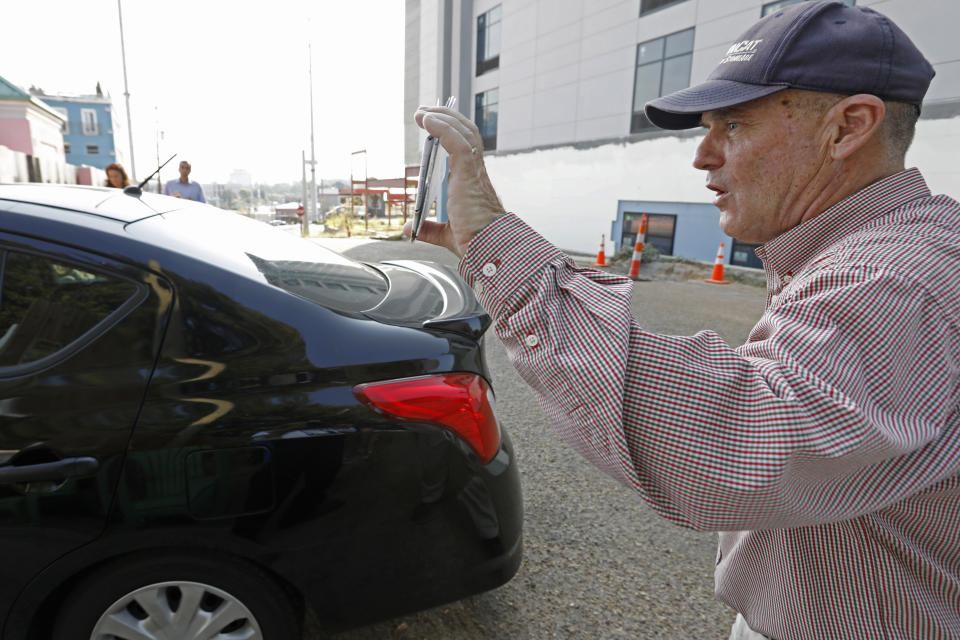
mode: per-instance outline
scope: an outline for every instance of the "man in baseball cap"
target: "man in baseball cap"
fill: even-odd
[[[501,204],[484,169],[480,131],[466,116],[440,107],[420,107],[415,119],[450,152],[448,223],[426,223],[418,239],[447,247],[461,258],[460,271],[492,318],[509,355],[564,438],[593,463],[640,494],[655,511],[677,525],[721,532],[714,580],[717,597],[739,613],[730,638],[794,640],[889,638],[960,639],[960,279],[960,203],[931,194],[918,169],[905,169],[905,156],[933,70],[906,35],[887,18],[869,8],[805,1],[768,15],[736,38],[705,82],[646,104],[649,121],[668,129],[704,127],[693,165],[705,171],[724,232],[759,247],[769,287],[766,309],[744,345],[732,349],[714,333],[670,337],[646,331],[631,313],[631,280],[579,267]]]
[[[652,123],[664,129],[686,129],[699,126],[701,113],[740,104],[791,88],[821,92],[847,94],[870,94],[885,100],[907,103],[919,108],[934,74],[933,68],[902,30],[886,17],[869,8],[846,6],[837,2],[806,2],[789,6],[763,18],[738,37],[725,53],[707,80],[695,86],[652,100],[645,105],[645,113]]]
[[[727,234],[746,242],[762,243],[826,210],[831,205],[877,180],[902,170],[921,104],[935,71],[899,26],[874,10],[831,2],[805,2],[786,7],[763,18],[735,39],[705,82],[647,102],[644,113],[652,123],[665,129],[708,128],[693,165],[708,172],[707,187],[715,193],[714,203],[721,211],[720,226]],[[830,135],[847,134],[833,147],[828,149]]]

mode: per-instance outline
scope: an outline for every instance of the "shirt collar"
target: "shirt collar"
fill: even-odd
[[[872,220],[917,198],[930,196],[930,191],[918,169],[912,168],[881,179],[834,205],[820,214],[781,234],[755,250],[763,262],[769,278],[773,274],[791,276],[799,271],[802,266],[826,247]]]

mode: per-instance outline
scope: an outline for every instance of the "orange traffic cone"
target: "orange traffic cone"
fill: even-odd
[[[605,258],[605,234],[602,234],[602,239],[600,249],[596,261],[592,266],[604,267],[609,266]]]
[[[721,242],[718,249],[718,253],[714,265],[712,274],[710,279],[703,280],[708,283],[721,284],[728,284],[730,282],[723,279],[723,268],[724,249],[725,243]]]
[[[639,275],[639,271],[642,260],[642,254],[647,225],[647,214],[643,214],[641,218],[639,229],[637,235],[629,272],[629,277],[634,280],[640,280]]]

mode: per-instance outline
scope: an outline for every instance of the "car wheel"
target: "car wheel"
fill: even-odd
[[[163,555],[155,557],[120,560],[99,569],[84,580],[66,596],[56,620],[53,636],[59,640],[192,640],[197,639],[294,640],[301,637],[299,619],[284,589],[274,580],[252,565],[232,560],[180,555]]]

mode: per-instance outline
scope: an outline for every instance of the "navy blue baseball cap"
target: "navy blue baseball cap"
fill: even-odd
[[[864,92],[884,99],[920,106],[935,72],[930,64],[903,31],[888,18],[871,9],[834,2],[810,1],[788,6],[762,18],[736,39],[707,80],[700,84],[651,100],[645,104],[645,114],[654,125],[666,129],[686,129],[699,126],[702,113],[743,103],[790,88],[852,95]]]

